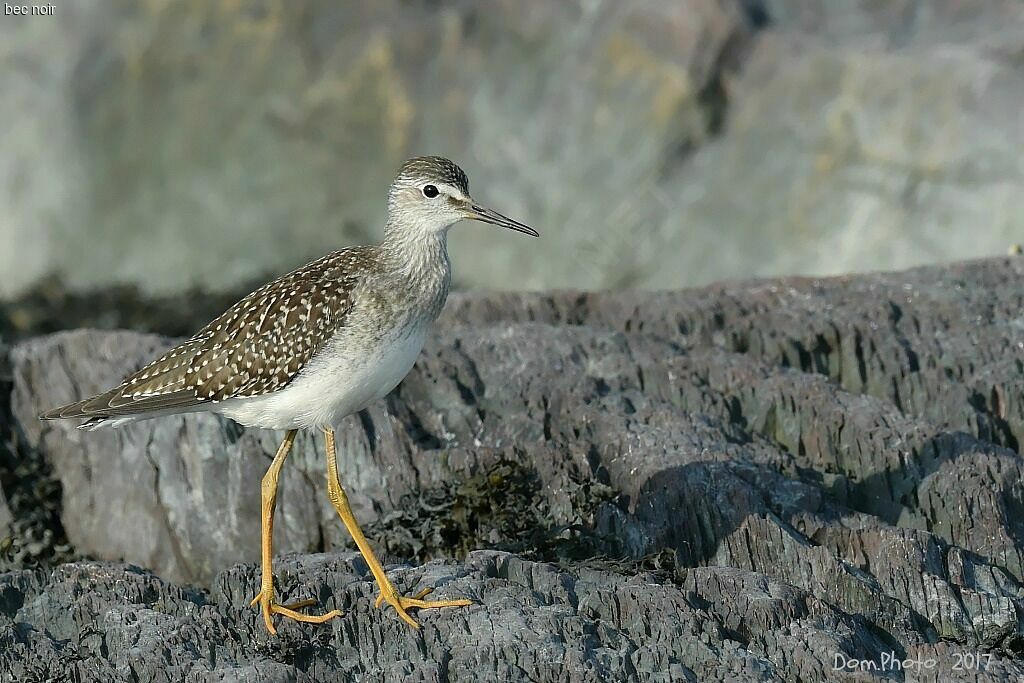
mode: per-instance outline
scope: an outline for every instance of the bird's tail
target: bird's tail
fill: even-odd
[[[38,419],[46,420],[89,418],[76,428],[83,430],[92,431],[104,427],[115,427],[130,421],[133,419],[114,415],[105,414],[101,411],[109,402],[109,398],[116,393],[116,389],[111,391],[58,407],[41,414]]]
[[[100,408],[113,392],[107,392],[55,408],[41,414],[38,419],[45,420],[87,418],[104,419],[108,416],[98,412],[97,408]],[[86,424],[94,421],[90,419]]]

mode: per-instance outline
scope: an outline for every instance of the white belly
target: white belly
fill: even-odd
[[[296,429],[333,426],[344,417],[360,410],[392,391],[410,371],[423,346],[427,330],[425,326],[419,329],[406,328],[369,347],[342,334],[334,339],[282,390],[260,397],[232,399],[219,404],[217,411],[244,425],[275,429]]]

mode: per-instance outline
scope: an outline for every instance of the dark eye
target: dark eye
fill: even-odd
[[[427,197],[432,198],[436,197],[439,193],[437,187],[433,185],[427,185],[422,188],[423,195]]]

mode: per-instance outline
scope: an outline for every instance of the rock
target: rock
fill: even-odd
[[[386,188],[406,156],[443,153],[465,165],[480,199],[547,230],[548,249],[490,231],[466,229],[455,248],[464,282],[541,286],[566,269],[565,253],[575,253],[574,280],[607,283],[599,271],[622,255],[615,223],[595,231],[595,217],[624,212],[619,190],[650,175],[685,145],[697,145],[709,136],[706,89],[719,78],[724,52],[749,41],[750,31],[736,1],[703,0],[630,5],[509,0],[487,4],[382,2],[293,3],[281,14],[258,9],[242,23],[228,5],[200,2],[153,6],[122,0],[72,4],[57,16],[9,21],[0,80],[9,96],[0,107],[12,124],[1,138],[0,241],[20,247],[0,254],[0,297],[16,296],[48,273],[59,273],[77,292],[125,282],[139,284],[151,292],[180,293],[197,283],[217,291],[288,269],[337,245],[378,239],[384,226]]]
[[[9,348],[0,337],[0,464],[0,471],[7,469],[4,462],[7,458],[6,449],[3,445],[6,436],[5,432],[9,431],[11,422],[9,401],[11,380],[11,371],[9,365]],[[0,485],[0,543],[4,542],[9,536],[13,519],[2,485]]]
[[[258,613],[247,606],[256,575],[252,566],[234,567],[217,576],[210,594],[168,584],[132,566],[91,563],[67,564],[50,571],[20,571],[0,576],[0,668],[26,681],[72,671],[80,678],[141,681],[192,680],[301,681],[356,677],[375,680],[622,681],[829,679],[835,660],[877,660],[892,647],[867,624],[798,589],[738,568],[706,567],[689,570],[679,585],[596,570],[571,573],[504,553],[478,550],[460,564],[441,562],[391,571],[405,589],[434,584],[440,596],[471,596],[474,606],[420,614],[423,630],[413,631],[386,610],[373,609],[374,586],[363,562],[353,553],[280,558],[279,585],[286,598],[316,597],[323,609],[339,607],[346,614],[322,626],[282,623],[275,638],[265,633]],[[995,656],[975,681],[1004,680],[1024,674],[1021,663]],[[897,653],[902,658],[948,658],[949,646],[923,643]]]
[[[695,0],[633,3],[506,0],[480,5],[462,2],[291,2],[289,13],[255,12],[242,23],[224,3],[67,2],[56,16],[9,21],[2,30],[7,50],[0,63],[5,129],[0,135],[0,242],[19,246],[0,252],[0,298],[36,291],[46,274],[59,274],[75,294],[126,282],[156,293],[181,294],[194,284],[219,292],[266,278],[340,245],[376,240],[382,227],[385,187],[404,156],[433,150],[465,164],[479,199],[540,228],[546,246],[466,226],[452,233],[453,260],[461,283],[493,287],[679,287],[729,277],[904,267],[930,261],[1005,253],[1017,241],[1024,181],[1015,153],[1023,141],[1018,118],[1024,91],[1017,66],[1024,39],[1024,17],[1017,0],[895,0],[886,3],[824,0]]]
[[[903,48],[920,46],[971,44],[992,45],[1009,36],[1019,34],[1024,21],[1024,8],[1012,0],[993,0],[989,2],[954,0],[896,0],[886,3],[859,2],[833,3],[828,0],[766,0],[749,3],[769,20],[773,28],[816,36],[822,40],[837,43],[870,43]]]
[[[13,516],[8,506],[6,498],[1,488],[0,490],[0,541],[8,537],[11,530],[11,524],[13,520]]]
[[[3,434],[10,429],[11,423],[9,402],[11,387],[11,374],[9,354],[9,347],[0,336],[0,417],[0,444],[4,441]],[[6,538],[12,518],[2,486],[0,484],[0,539]],[[0,463],[6,464],[7,457],[6,448],[0,445]]]
[[[456,296],[410,376],[388,400],[338,425],[342,478],[373,543],[392,559],[428,564],[397,575],[439,572],[487,607],[492,622],[431,622],[460,634],[524,620],[522,633],[538,634],[553,659],[585,680],[715,678],[831,680],[834,663],[894,657],[941,661],[921,681],[975,673],[950,668],[957,653],[983,653],[992,679],[1024,674],[1012,656],[1024,647],[1024,473],[1017,443],[1024,419],[1012,353],[1018,340],[1024,261],[998,259],[907,271],[818,280],[754,281],[679,292],[542,293]],[[50,462],[64,489],[63,523],[73,547],[88,556],[144,564],[171,584],[140,574],[159,593],[185,581],[210,588],[181,599],[218,613],[215,630],[200,614],[183,626],[178,609],[161,603],[141,627],[188,642],[223,639],[216,629],[257,629],[257,614],[243,609],[256,585],[259,482],[278,437],[199,413],[84,434],[66,422],[41,423],[34,417],[45,408],[106,387],[172,341],[148,335],[80,330],[25,341],[12,349],[13,414],[30,456]],[[413,653],[371,646],[356,654],[352,643],[406,642],[396,621],[362,610],[372,586],[341,600],[334,573],[353,556],[334,553],[278,560],[282,587],[299,574],[327,608],[357,609],[347,626],[305,631],[331,653],[264,650],[256,660],[243,636],[232,636],[231,653],[199,656],[197,667],[248,667],[269,660],[297,668],[281,676],[360,669],[384,676],[464,677],[462,646],[479,653],[480,643],[452,635]],[[324,494],[321,444],[302,436],[285,468],[275,550],[309,553],[349,544]],[[479,664],[501,681],[523,666],[537,680],[549,680],[555,671],[499,636]],[[25,609],[31,600],[12,596],[14,620],[74,643],[66,607]],[[499,611],[522,603],[487,562],[545,578],[514,618]],[[43,573],[8,573],[20,593],[50,594]],[[7,642],[47,653],[55,648],[22,629]],[[100,649],[80,660],[96,667],[123,667]],[[627,597],[649,615],[641,626],[621,606]],[[491,588],[506,597],[499,608],[489,595]],[[594,639],[579,655],[580,633]]]
[[[65,492],[62,519],[71,543],[94,557],[119,558],[156,568],[166,577],[183,581],[209,581],[215,572],[238,561],[258,559],[258,548],[251,541],[259,538],[259,482],[269,462],[265,453],[274,451],[273,434],[241,433],[225,421],[206,419],[153,423],[138,429],[97,432],[94,439],[68,425],[42,423],[23,413],[21,424],[31,440],[39,438],[42,449],[55,455],[50,460]],[[163,339],[129,333],[106,335],[77,332],[43,339],[14,352],[16,366],[25,358],[24,371],[34,373],[55,396],[94,391],[114,380],[123,367],[140,364],[167,344]],[[306,549],[317,540],[302,534],[316,533],[317,524],[310,525],[307,517],[317,511],[315,504],[294,506],[293,501],[312,501],[301,472],[294,469],[282,478],[286,493],[280,503],[280,549]],[[70,372],[60,377],[48,370],[65,363]],[[128,517],[132,524],[117,523]]]
[[[1016,61],[1024,42],[1024,11],[1012,0],[833,2],[826,0],[769,0],[746,3],[758,9],[766,26],[745,54],[738,73],[723,75],[727,113],[720,138],[696,148],[686,163],[672,167],[659,183],[685,231],[677,238],[684,249],[671,249],[656,241],[648,253],[645,236],[629,235],[651,256],[634,281],[641,286],[675,287],[685,271],[693,283],[727,276],[746,277],[798,272],[824,274],[906,267],[943,260],[1000,255],[1020,239],[1016,219],[1024,179],[1013,152],[1024,140],[1018,121],[1024,82]],[[698,281],[699,262],[713,265],[713,274]]]
[[[0,334],[0,570],[40,563],[55,563],[74,559],[73,551],[68,544],[60,521],[61,501],[60,483],[53,474],[48,461],[32,449],[26,447],[23,436],[15,426],[11,410],[12,369],[10,365],[10,350]]]

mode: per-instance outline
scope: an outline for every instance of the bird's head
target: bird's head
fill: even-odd
[[[478,204],[470,196],[467,176],[456,164],[445,158],[433,156],[412,158],[403,164],[391,185],[388,204],[390,228],[413,233],[426,234],[443,232],[456,222],[465,219],[481,221],[518,231],[539,238],[539,233],[534,229]]]

